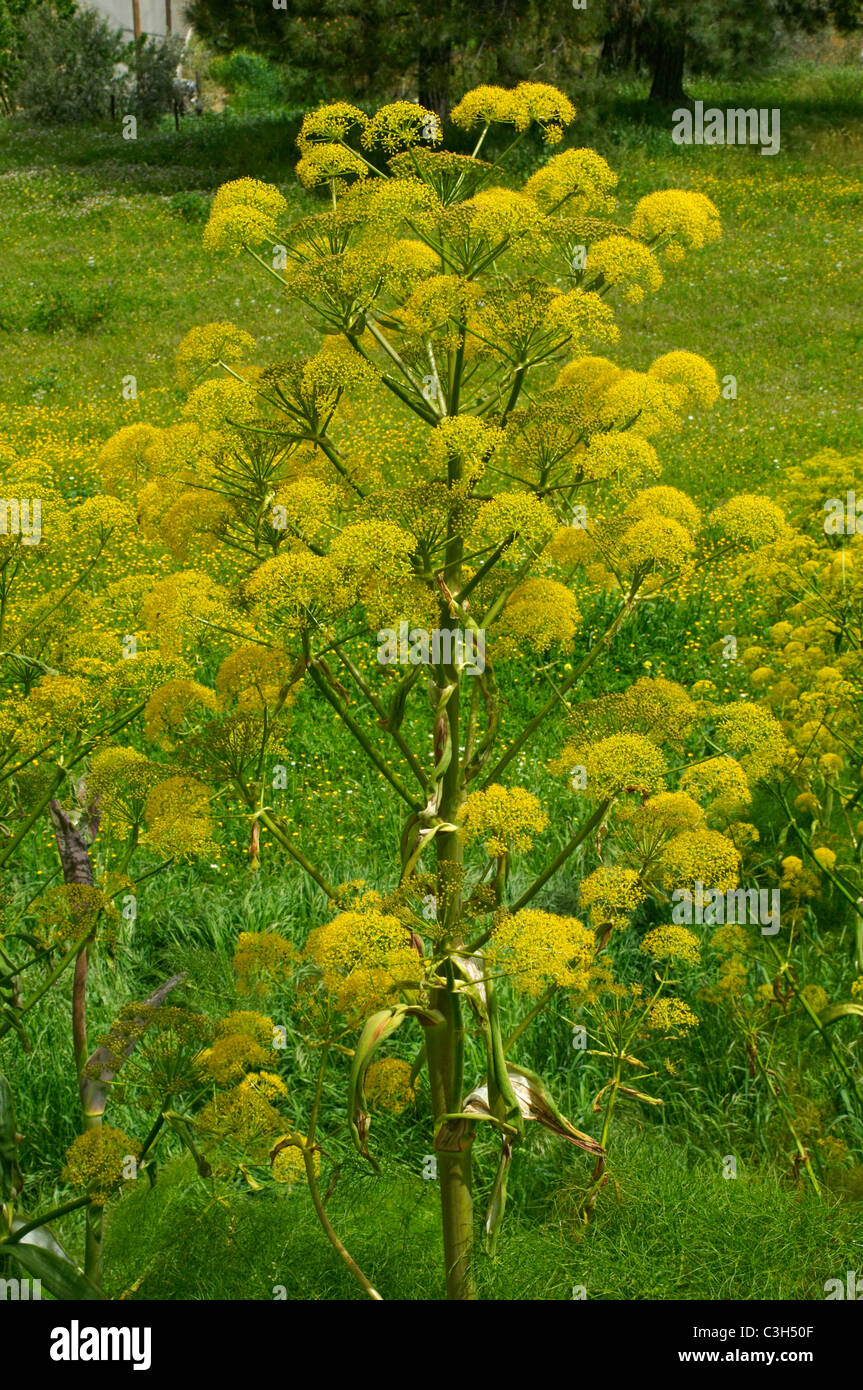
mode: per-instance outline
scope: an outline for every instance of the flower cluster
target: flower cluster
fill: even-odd
[[[364,1086],[366,1098],[370,1105],[397,1114],[413,1102],[415,1095],[411,1064],[399,1058],[385,1058],[372,1062],[366,1073]]]
[[[517,913],[502,916],[496,923],[486,954],[486,960],[491,966],[504,972],[517,990],[537,999],[550,987],[556,986],[584,994],[589,989],[596,944],[594,933],[579,920],[534,909],[524,909]]]
[[[470,793],[459,810],[459,820],[463,825],[468,842],[484,838],[485,852],[491,857],[498,857],[509,853],[526,851],[531,847],[535,835],[542,832],[548,824],[548,818],[536,797],[521,786],[508,788],[495,784],[486,789]]]
[[[117,1128],[102,1124],[86,1130],[75,1138],[67,1151],[63,1176],[71,1185],[84,1191],[96,1205],[104,1205],[126,1176],[129,1159],[136,1160],[141,1151],[140,1145]]]
[[[601,865],[583,880],[579,892],[580,904],[587,909],[591,925],[597,930],[609,926],[617,930],[628,926],[632,913],[646,900],[646,892],[636,871],[619,865]]]
[[[352,1022],[357,1023],[373,1009],[396,1001],[401,993],[417,991],[422,979],[422,960],[414,946],[404,924],[396,917],[370,907],[363,910],[342,912],[328,922],[315,927],[309,935],[304,951],[305,957],[319,969],[324,987],[336,1005]]]

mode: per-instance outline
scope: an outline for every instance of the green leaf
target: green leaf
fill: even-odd
[[[21,1174],[17,1164],[17,1133],[14,1101],[11,1090],[5,1077],[0,1073],[0,1201],[6,1201],[17,1196],[21,1189]]]
[[[43,1285],[56,1299],[74,1301],[93,1301],[103,1299],[100,1291],[66,1255],[32,1242],[28,1236],[21,1241],[13,1244],[4,1243],[0,1250],[23,1266],[32,1277],[40,1279]]]
[[[619,1090],[620,1094],[629,1096],[651,1105],[663,1105],[662,1099],[651,1096],[635,1088],[625,1085],[620,1085]]]
[[[40,1246],[51,1251],[71,1264],[73,1263],[70,1257],[50,1230],[49,1226],[47,1224],[35,1228],[22,1239],[22,1243]],[[12,1219],[12,1233],[28,1224],[29,1218],[22,1213]]]
[[[826,1026],[843,1017],[855,1015],[863,1018],[863,1003],[849,1000],[831,1005],[820,1012],[819,1017],[821,1023]]]
[[[406,1017],[415,1017],[425,1026],[436,1026],[444,1021],[443,1015],[436,1011],[417,1005],[398,1005],[377,1012],[367,1019],[354,1053],[350,1072],[348,1096],[348,1115],[351,1134],[355,1146],[360,1154],[368,1160],[377,1172],[377,1166],[369,1151],[367,1142],[370,1120],[365,1111],[364,1083],[366,1071],[375,1052],[382,1042],[401,1026]]]

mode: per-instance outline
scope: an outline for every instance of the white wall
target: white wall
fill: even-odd
[[[133,37],[133,11],[132,0],[89,0],[89,7],[94,9],[107,20],[113,27],[122,29],[127,37]],[[142,33],[146,35],[164,36],[166,32],[166,7],[165,0],[139,0]],[[171,0],[172,32],[183,37],[188,26],[185,20],[183,0]]]

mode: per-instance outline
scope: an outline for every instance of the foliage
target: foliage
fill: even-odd
[[[164,113],[170,111],[175,97],[175,74],[182,51],[182,40],[176,37],[158,38],[143,36],[128,46],[123,55],[129,68],[126,84],[128,99],[124,104],[125,109],[132,109],[142,122],[151,123]]]
[[[597,33],[602,35],[603,58],[608,70],[645,66],[653,77],[652,95],[661,100],[678,100],[683,96],[679,83],[685,71],[738,73],[769,63],[790,33],[799,30],[811,32],[830,24],[842,31],[859,27],[863,14],[859,0],[755,0],[699,0],[682,6],[674,0],[607,0],[601,16],[594,18]]]
[[[18,77],[14,87],[14,101],[32,121],[63,123],[99,119],[108,112],[109,88],[118,51],[119,36],[96,11],[87,9],[59,14],[50,4],[40,4],[25,14],[20,23]]]
[[[283,104],[286,94],[284,74],[272,61],[259,54],[238,48],[226,56],[214,58],[210,65],[210,74],[218,82],[227,87],[230,93],[232,107],[239,112],[248,113],[267,108],[271,109]]]

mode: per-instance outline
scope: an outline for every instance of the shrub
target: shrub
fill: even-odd
[[[40,5],[22,21],[20,32],[20,71],[14,89],[14,101],[30,120],[51,123],[70,123],[103,118],[107,114],[113,66],[118,57],[120,34],[94,11],[85,10],[61,17],[49,5]]]
[[[126,110],[133,112],[143,124],[150,124],[171,110],[175,95],[176,73],[183,46],[178,37],[163,38],[141,37],[129,45],[124,55],[129,71],[122,87],[122,98],[126,103]]]
[[[203,194],[194,190],[188,191],[184,190],[173,195],[167,200],[167,208],[171,214],[191,223],[199,223],[206,222],[209,214],[210,200]]]
[[[80,333],[91,330],[104,320],[112,306],[111,290],[107,287],[79,289],[70,287],[57,290],[48,290],[39,295],[29,317],[27,326],[31,331],[51,334],[68,328]]]
[[[230,95],[230,104],[239,113],[256,112],[281,105],[285,99],[285,82],[281,72],[274,64],[262,56],[241,49],[228,56],[215,59],[211,65],[211,73],[215,80],[227,88]]]

